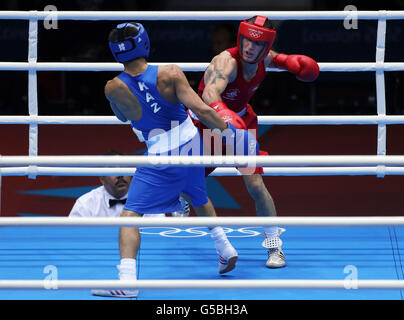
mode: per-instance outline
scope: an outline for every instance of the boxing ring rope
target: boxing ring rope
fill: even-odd
[[[240,20],[245,19],[257,14],[271,17],[274,20],[343,20],[352,17],[364,20],[376,20],[380,19],[397,20],[401,20],[404,15],[404,11],[396,10],[397,11],[385,10],[373,11],[359,10],[354,12],[350,11],[214,11],[214,17],[211,11],[117,11],[33,11],[0,11],[0,19],[27,20],[43,20],[55,18],[59,20],[84,20],[89,21],[112,20],[123,20],[132,19],[149,21],[162,20],[172,21],[189,20],[213,21],[214,20]]]
[[[349,216],[347,217],[213,217],[171,217],[167,219],[160,219],[145,217],[141,219],[135,219],[132,217],[82,217],[75,218],[63,217],[0,217],[0,226],[77,226],[96,227],[105,226],[148,227],[170,226],[179,227],[195,227],[202,226],[206,227],[219,225],[224,226],[228,225],[235,226],[253,227],[278,225],[291,226],[338,226],[342,227],[347,226],[389,226],[393,225],[404,226],[404,217],[396,216],[379,217],[375,216],[367,217],[357,217]]]
[[[304,116],[298,116],[288,115],[286,116],[258,116],[258,121],[260,125],[346,125],[369,125],[392,124],[404,124],[404,115],[368,115],[340,116],[324,115],[312,116],[308,115]],[[59,125],[80,125],[84,124],[93,125],[120,125],[124,124],[114,116],[0,116],[0,124],[33,124],[50,125],[54,124]],[[129,120],[126,124],[130,124]]]
[[[2,175],[27,175],[33,179],[39,174],[58,175],[98,175],[102,173],[133,172],[136,168],[78,168],[74,166],[119,165],[133,166],[148,165],[156,161],[160,164],[180,165],[193,164],[198,160],[200,165],[217,167],[243,165],[252,161],[257,165],[264,167],[265,174],[279,175],[352,174],[375,174],[379,177],[389,174],[404,175],[404,156],[386,156],[386,124],[404,124],[404,116],[386,116],[384,72],[395,71],[404,71],[404,63],[384,62],[384,58],[387,20],[400,20],[404,18],[404,11],[380,11],[331,12],[321,11],[312,12],[304,11],[293,12],[263,11],[225,12],[215,11],[213,17],[212,12],[196,11],[135,12],[23,11],[0,11],[0,19],[29,20],[29,33],[28,62],[0,62],[0,70],[28,71],[28,106],[29,116],[0,116],[0,124],[29,124],[29,147],[28,156],[0,156],[0,180]],[[319,63],[321,72],[376,72],[377,116],[258,116],[260,125],[281,124],[373,124],[378,126],[377,156],[282,156],[260,157],[236,157],[193,157],[189,159],[182,157],[151,157],[137,156],[128,158],[124,156],[109,158],[85,156],[77,157],[38,156],[38,125],[55,124],[122,124],[114,117],[87,116],[83,117],[38,116],[37,71],[123,71],[122,65],[115,63],[65,63],[37,62],[38,21],[47,19],[96,21],[101,20],[199,20],[203,21],[220,20],[241,20],[257,14],[268,16],[275,20],[342,20],[354,18],[361,20],[377,20],[376,61],[359,63]],[[226,217],[204,218],[197,217],[158,219],[107,218],[75,219],[64,217],[44,217],[27,218],[0,217],[0,226],[123,226],[193,226],[228,225],[257,226],[276,225],[357,226],[404,225],[404,217]],[[229,289],[239,288],[260,289],[279,288],[346,289],[350,282],[346,280],[140,280],[133,281],[100,280],[0,280],[0,289],[46,289],[49,284],[59,289],[131,288],[148,289],[199,289],[218,288]],[[404,280],[354,280],[358,289],[404,289]],[[203,71],[208,63],[181,63],[176,63],[185,71]],[[236,168],[218,168],[226,175],[238,175]],[[268,71],[277,72],[281,70],[268,68]],[[150,63],[157,65],[163,65],[168,63]]]
[[[46,170],[41,172],[41,166],[50,166],[63,167],[67,166],[78,167],[117,166],[150,166],[159,165],[182,166],[187,165],[209,167],[238,167],[253,166],[272,167],[267,169],[266,175],[295,175],[301,172],[306,175],[316,175],[355,174],[353,166],[358,167],[364,167],[356,173],[361,175],[374,174],[378,177],[383,177],[387,174],[395,174],[402,175],[404,171],[404,156],[374,156],[370,155],[364,156],[274,156],[269,157],[255,156],[193,156],[187,157],[176,155],[178,156],[118,156],[114,157],[106,156],[0,156],[0,177],[4,171],[8,175],[16,174],[20,175],[26,171],[30,178],[34,178],[39,174],[46,174]],[[134,173],[133,169],[115,168],[100,168],[100,172],[116,173],[124,170]],[[48,174],[53,175],[60,173],[68,174],[67,169],[48,168]],[[85,168],[73,168],[72,172],[82,176],[87,172]],[[233,175],[234,171],[221,169],[216,175]],[[314,165],[318,167],[305,169],[301,168],[286,168],[290,167],[309,167]],[[93,167],[91,171],[93,176],[96,172]],[[3,168],[8,166],[13,166],[18,168]],[[29,166],[24,169],[19,166]]]
[[[171,156],[118,156],[114,157],[108,156],[0,156],[0,166],[74,166],[112,166],[116,165],[123,166],[152,166],[159,165],[182,166],[187,165],[209,167],[223,166],[226,167],[238,167],[250,165],[266,167],[315,166],[357,166],[361,167],[366,166],[404,166],[404,156],[398,155],[375,156],[373,155],[336,155],[314,156],[307,155],[301,156],[282,156],[276,155],[268,157],[260,156],[188,156],[175,155]]]
[[[305,167],[297,168],[293,167],[279,168],[274,167],[268,168],[263,168],[264,171],[263,176],[334,176],[338,175],[359,176],[371,175],[372,176],[383,177],[387,175],[404,175],[404,167],[396,167],[376,166],[374,167]],[[94,167],[90,168],[66,167],[47,167],[29,166],[27,167],[13,167],[0,169],[0,188],[1,186],[1,176],[27,176],[32,179],[38,176],[100,176],[131,176],[136,172],[136,167],[130,168],[116,168]],[[235,168],[217,168],[208,176],[242,176],[242,174]]]
[[[0,280],[0,289],[100,289],[120,289],[125,288],[148,289],[404,289],[404,280],[252,280],[247,280],[137,280],[133,281],[109,280]]]
[[[94,63],[88,62],[84,63],[78,62],[39,62],[34,64],[25,62],[0,62],[0,70],[7,71],[29,71],[31,70],[42,71],[115,71],[119,72],[123,71],[123,66],[118,63]],[[336,62],[324,62],[322,63],[318,63],[321,71],[324,72],[367,72],[380,70],[389,71],[402,71],[404,68],[404,63],[400,62],[386,62],[381,65],[370,62],[357,62],[353,63],[347,62],[340,63]],[[150,65],[155,65],[162,66],[170,64],[177,64],[184,72],[200,72],[205,70],[208,65],[209,64],[200,62],[196,63],[175,62],[165,63],[155,63],[151,62]],[[274,68],[266,68],[267,71],[276,72],[285,72],[287,71]]]

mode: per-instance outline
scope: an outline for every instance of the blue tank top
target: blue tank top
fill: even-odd
[[[140,120],[130,122],[135,132],[139,130],[148,147],[149,152],[154,153],[160,153],[177,148],[194,137],[197,131],[187,113],[183,104],[172,104],[163,99],[157,89],[157,82],[158,66],[148,65],[146,71],[136,76],[132,76],[125,72],[118,75],[118,78],[124,82],[140,102],[142,109],[142,115]]]
[[[159,93],[157,87],[157,82],[158,66],[148,65],[146,71],[141,74],[134,76],[132,76],[125,72],[122,73],[117,77],[124,82],[135,95],[141,104],[142,108],[142,116],[140,120],[136,121],[131,121],[132,126],[141,131],[145,139],[149,140],[149,132],[157,128],[167,131],[172,128],[172,121],[176,121],[180,124],[187,118],[187,114],[183,104],[172,104],[164,100]]]

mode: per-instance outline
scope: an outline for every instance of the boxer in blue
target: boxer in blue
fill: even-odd
[[[226,139],[226,144],[230,145],[235,154],[256,155],[259,147],[253,134],[247,131],[240,117],[231,110],[223,109],[216,111],[205,104],[190,86],[184,74],[177,65],[153,66],[147,62],[150,50],[150,42],[146,31],[140,23],[121,23],[109,33],[109,45],[112,53],[117,61],[124,64],[124,71],[105,85],[105,94],[115,115],[123,122],[130,121],[133,129],[141,141],[147,144],[147,155],[201,155],[203,146],[200,135],[187,113],[185,106],[192,110],[209,129],[217,129],[222,135],[234,139]],[[182,208],[178,198],[182,194],[189,200],[198,216],[216,216],[215,210],[206,193],[205,176],[205,168],[188,166],[182,167],[164,166],[138,167],[132,180],[127,201],[121,216],[126,217],[137,217],[144,214],[178,211]],[[120,280],[136,280],[136,258],[140,243],[140,234],[138,228],[120,228],[119,243],[121,262],[118,267]],[[214,240],[216,250],[219,256],[219,273],[223,274],[234,269],[238,258],[237,252],[229,242],[222,228],[218,226],[211,229],[211,235]],[[123,290],[91,290],[94,295],[122,297],[137,297],[137,290],[121,289]]]

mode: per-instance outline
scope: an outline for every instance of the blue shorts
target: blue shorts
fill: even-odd
[[[151,167],[138,167],[131,182],[126,203],[124,209],[136,212],[141,214],[168,213],[181,210],[182,207],[179,201],[180,192],[187,194],[190,198],[194,207],[202,206],[208,202],[205,177],[205,167],[196,167],[188,166],[184,167],[162,166],[155,166]]]

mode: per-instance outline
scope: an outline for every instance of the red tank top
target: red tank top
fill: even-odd
[[[260,62],[255,76],[249,81],[246,81],[243,76],[241,60],[237,46],[227,50],[237,62],[237,75],[234,81],[228,84],[226,88],[221,95],[223,102],[232,110],[236,112],[241,112],[247,104],[259,86],[266,76],[266,72],[264,62]],[[204,78],[202,78],[199,85],[198,89],[198,93],[202,98],[202,94],[205,87]]]

